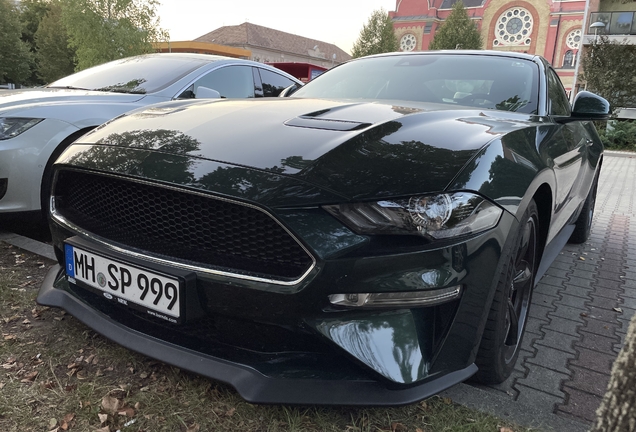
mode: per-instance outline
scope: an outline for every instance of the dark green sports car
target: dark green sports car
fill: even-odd
[[[417,401],[471,377],[483,383],[498,383],[509,377],[519,353],[533,287],[568,240],[583,243],[589,235],[603,148],[591,120],[607,119],[609,105],[602,97],[580,91],[571,106],[557,74],[543,58],[526,54],[480,51],[394,53],[358,59],[332,69],[285,99],[181,100],[139,109],[97,128],[68,148],[56,162],[50,222],[58,264],[48,275],[37,297],[40,304],[63,308],[91,328],[122,345],[168,363],[232,385],[248,401],[262,403],[393,405]]]

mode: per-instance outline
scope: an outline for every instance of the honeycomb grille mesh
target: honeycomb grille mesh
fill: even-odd
[[[61,170],[55,186],[56,212],[72,223],[85,230],[108,240],[164,259],[236,273],[287,280],[300,278],[312,265],[312,258],[278,223],[265,213],[254,208],[206,196],[136,182],[121,178],[68,170]]]

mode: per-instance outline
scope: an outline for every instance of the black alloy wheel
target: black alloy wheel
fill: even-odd
[[[510,376],[517,360],[528,315],[537,265],[537,259],[538,211],[535,202],[531,201],[520,224],[516,239],[509,250],[507,261],[500,276],[476,360],[479,370],[475,377],[477,381],[487,384],[501,383]]]

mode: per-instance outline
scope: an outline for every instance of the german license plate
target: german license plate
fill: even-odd
[[[116,301],[121,304],[143,310],[153,316],[175,323],[180,322],[181,308],[181,296],[182,290],[180,280],[148,269],[99,255],[69,244],[65,244],[65,269],[69,282],[75,283],[80,282],[101,293],[108,299]]]

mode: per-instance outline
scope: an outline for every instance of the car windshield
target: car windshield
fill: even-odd
[[[429,102],[530,113],[536,113],[538,94],[538,66],[531,61],[515,58],[478,55],[440,54],[428,54],[424,55],[393,55],[352,61],[325,73],[298,90],[292,97],[387,100],[403,100],[421,102]]]
[[[182,56],[158,55],[151,55],[126,58],[94,67],[63,78],[48,85],[49,88],[72,88],[99,91],[142,94],[156,92],[166,87],[196,69],[211,62],[215,58],[210,55],[210,59],[200,59]]]

